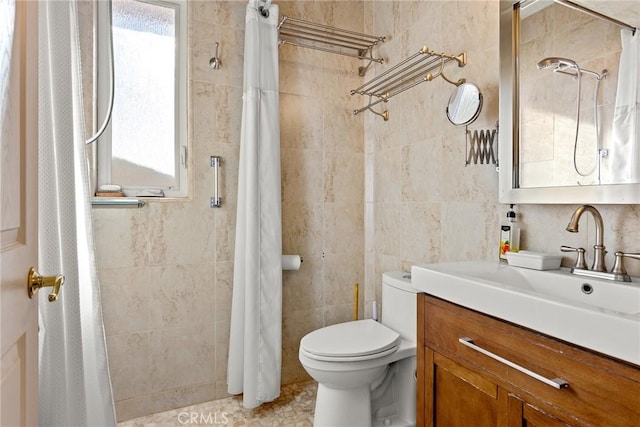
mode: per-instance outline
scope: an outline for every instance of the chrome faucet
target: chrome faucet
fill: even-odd
[[[594,219],[596,231],[594,249],[594,257],[593,264],[590,271],[605,272],[607,271],[604,258],[605,254],[605,250],[603,234],[604,227],[602,218],[598,210],[594,207],[590,205],[584,205],[577,208],[574,212],[566,229],[568,231],[573,233],[578,232],[578,224],[582,214],[586,211],[591,213]]]

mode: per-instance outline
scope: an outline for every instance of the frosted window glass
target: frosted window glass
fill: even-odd
[[[136,187],[159,187],[170,188],[176,185],[176,62],[176,12],[173,8],[130,0],[115,0],[113,4],[113,24],[115,75],[115,99],[112,122],[112,182],[125,186]]]

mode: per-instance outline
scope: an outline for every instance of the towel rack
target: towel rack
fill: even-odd
[[[372,50],[377,44],[385,41],[385,37],[375,36],[315,23],[283,15],[278,27],[279,33],[279,44],[308,48],[369,61],[367,65],[359,68],[359,75],[364,76],[372,62],[383,63],[383,58],[374,58]]]
[[[458,86],[465,82],[465,78],[454,81],[448,78],[444,73],[444,65],[452,61],[456,61],[459,67],[465,67],[467,60],[465,51],[456,56],[433,52],[426,45],[416,53],[357,88],[351,91],[351,95],[358,94],[370,97],[368,105],[353,112],[355,116],[367,109],[387,121],[389,117],[388,110],[379,113],[371,108],[382,102],[386,102],[391,98],[426,81],[430,81],[440,76],[449,83]]]

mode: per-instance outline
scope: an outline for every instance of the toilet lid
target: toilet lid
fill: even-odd
[[[371,319],[342,323],[322,328],[307,334],[301,341],[301,347],[307,354],[328,357],[358,357],[383,352],[397,346],[400,342],[400,335],[396,332],[385,326]]]

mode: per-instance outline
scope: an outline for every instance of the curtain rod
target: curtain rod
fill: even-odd
[[[583,12],[594,17],[599,18],[614,24],[618,26],[631,31],[635,35],[637,28],[624,22],[618,20],[593,10],[581,5],[568,0],[552,0],[556,3],[561,4],[569,8]]]

